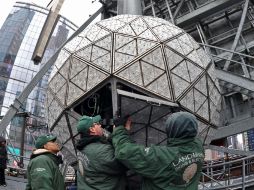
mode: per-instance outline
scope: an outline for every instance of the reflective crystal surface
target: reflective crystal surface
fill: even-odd
[[[217,80],[215,76],[214,69],[209,57],[204,50],[191,36],[181,29],[163,19],[145,16],[120,15],[109,19],[100,21],[84,30],[68,43],[62,50],[56,61],[54,72],[49,83],[48,94],[48,118],[50,127],[54,125],[59,126],[53,130],[67,126],[57,124],[63,114],[63,110],[72,108],[75,103],[80,100],[93,89],[101,84],[107,79],[115,77],[121,79],[127,83],[134,85],[138,88],[143,89],[161,98],[170,102],[178,102],[184,110],[194,113],[200,121],[200,134],[205,140],[209,133],[210,129],[218,125],[219,109],[221,102],[221,98]],[[154,136],[145,137],[157,143],[163,140],[165,136],[159,129]],[[151,133],[158,127],[158,123],[154,123],[154,127],[146,132]],[[141,114],[148,114],[150,110],[144,110]],[[140,131],[144,130],[141,123],[136,129],[140,126]],[[132,109],[139,106],[135,102]],[[143,141],[144,139],[140,137],[137,141]],[[128,106],[132,104],[126,102]],[[71,126],[73,131],[75,127]]]

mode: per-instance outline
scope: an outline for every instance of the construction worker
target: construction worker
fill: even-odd
[[[171,115],[166,122],[167,145],[144,147],[146,146],[136,144],[131,141],[127,131],[131,129],[131,121],[129,118],[124,126],[115,127],[112,136],[112,140],[115,151],[116,158],[122,162],[127,167],[143,177],[142,188],[144,190],[197,190],[203,162],[204,158],[204,150],[201,141],[196,136],[198,132],[198,126],[197,121],[194,115],[187,112],[179,112]]]
[[[63,163],[62,162],[62,158],[59,156],[57,156],[57,154],[60,150],[59,146],[56,142],[57,137],[56,136],[48,135],[45,135],[38,137],[35,143],[35,148],[36,148],[33,152],[31,156],[29,164],[27,168],[28,184],[27,182],[26,190],[37,190],[41,189],[46,190],[65,190],[64,178],[63,177],[59,169],[59,164]]]
[[[100,123],[102,116],[98,115],[94,117],[84,116],[79,120],[77,127],[77,131],[80,133],[81,137],[76,146],[79,151],[78,154],[78,163],[79,169],[77,173],[77,182],[78,190],[96,190],[94,189],[103,190],[124,190],[126,185],[125,168],[121,163],[117,161],[114,155],[114,150],[112,144],[104,137],[104,133],[103,129]]]

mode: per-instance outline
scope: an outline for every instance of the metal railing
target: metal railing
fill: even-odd
[[[208,161],[203,168],[203,170],[199,188],[201,190],[210,189],[208,190],[223,189],[228,189],[226,190],[235,189],[243,189],[243,190],[247,187],[252,186],[254,186],[254,155],[252,155],[252,156],[240,158],[236,158],[232,157],[232,158],[223,159],[216,161]]]

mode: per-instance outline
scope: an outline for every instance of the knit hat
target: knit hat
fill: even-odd
[[[175,113],[174,113],[167,119],[166,124],[166,130],[168,138],[179,138],[181,139],[194,137],[197,135],[198,131],[198,125],[196,117],[192,114],[188,112],[177,112]]]
[[[101,117],[102,116],[98,115],[94,117],[90,117],[85,115],[86,116],[82,116],[79,121],[77,125],[77,131],[80,133],[88,133],[90,126],[91,128],[93,124],[101,121]]]
[[[44,135],[39,137],[38,137],[35,143],[35,147],[38,148],[36,149],[43,148],[44,145],[51,141],[55,141],[57,138],[56,136],[50,135]]]

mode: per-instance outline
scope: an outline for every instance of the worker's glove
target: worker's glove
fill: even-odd
[[[119,125],[125,126],[125,124],[127,120],[129,117],[129,115],[127,115],[123,117],[116,117],[118,118],[114,119],[114,123],[115,127],[121,126]]]

